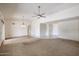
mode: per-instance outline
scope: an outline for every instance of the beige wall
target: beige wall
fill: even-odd
[[[57,35],[58,37],[68,39],[75,40],[79,41],[79,19],[75,19],[71,20],[67,20],[55,23],[53,26],[54,30],[53,33],[54,31],[53,35]]]
[[[1,20],[4,21],[4,18],[1,12],[0,13],[0,46],[2,42],[5,38],[5,29],[4,31],[5,26],[3,22],[1,22]]]
[[[35,20],[31,23],[31,36],[36,37],[40,37],[40,21],[39,23],[37,19]]]
[[[19,21],[15,20],[17,21],[8,19],[6,20],[5,21],[5,35],[6,39],[7,37],[11,37],[22,36],[26,36],[27,34],[27,29],[28,23],[27,25],[26,21],[18,20]],[[22,24],[24,21],[25,25],[23,27]],[[13,24],[14,23],[16,24]]]
[[[0,44],[1,46],[2,38],[2,27],[3,23],[2,25],[1,20],[0,21]]]

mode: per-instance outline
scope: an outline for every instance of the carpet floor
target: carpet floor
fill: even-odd
[[[54,39],[56,38],[52,39],[44,39],[36,40],[35,42],[34,37],[32,41],[34,42],[30,42],[32,40],[30,40],[28,44],[26,41],[27,41],[27,38],[21,38],[20,41],[21,39],[25,41],[18,43],[12,43],[14,44],[8,43],[10,44],[5,43],[6,42],[5,40],[4,45],[0,48],[0,56],[79,56],[79,42],[74,41],[70,40],[66,40],[58,38]]]

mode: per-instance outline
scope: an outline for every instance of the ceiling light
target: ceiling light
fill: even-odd
[[[46,17],[45,14],[47,13],[41,13],[40,10],[41,12],[41,8],[42,7],[38,6],[38,13],[33,13],[36,15],[31,17],[37,17],[38,19],[42,18],[45,18]]]

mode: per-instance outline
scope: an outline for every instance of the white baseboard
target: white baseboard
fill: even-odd
[[[71,40],[78,41],[79,41],[79,39],[74,38],[72,39],[67,37],[61,36],[56,36],[63,39]]]
[[[5,39],[15,38],[22,37],[29,36],[27,35],[24,35],[20,36],[16,36],[6,37]]]

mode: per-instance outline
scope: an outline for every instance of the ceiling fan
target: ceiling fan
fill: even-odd
[[[40,8],[42,7],[38,6],[38,13],[33,13],[36,15],[31,17],[37,17],[39,20],[41,18],[45,18],[46,17],[45,14],[47,13],[41,13],[40,10],[41,12]]]

